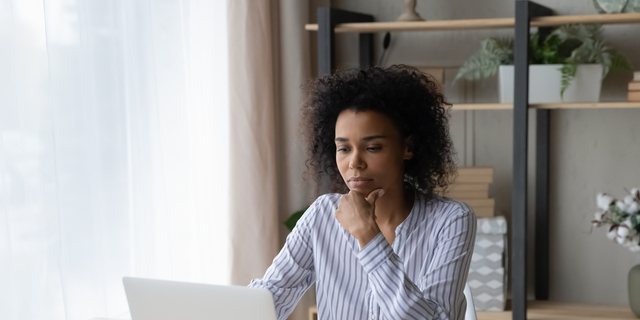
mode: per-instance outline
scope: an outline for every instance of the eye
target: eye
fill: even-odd
[[[338,147],[336,151],[339,153],[344,152],[348,152],[348,148],[346,147]]]
[[[370,151],[377,151],[381,149],[381,147],[368,147],[367,150]]]

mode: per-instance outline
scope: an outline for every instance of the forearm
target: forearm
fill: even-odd
[[[301,296],[305,293],[315,280],[315,276],[314,272],[303,267],[295,261],[288,245],[285,246],[275,259],[262,278],[252,280],[248,287],[258,287],[267,289],[272,292],[276,313],[278,319],[286,319],[295,307]],[[298,258],[309,259],[303,256]]]

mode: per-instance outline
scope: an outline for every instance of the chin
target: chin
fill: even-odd
[[[378,187],[370,188],[372,187],[364,188],[359,187],[353,188],[349,187],[350,190],[358,193],[362,195],[364,196],[362,197],[367,197],[372,191],[378,189]]]

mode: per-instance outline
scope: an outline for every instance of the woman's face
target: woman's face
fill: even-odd
[[[350,190],[355,191],[366,197],[371,192],[376,189],[381,188],[388,192],[392,187],[402,189],[404,173],[404,160],[413,157],[409,148],[408,139],[403,139],[391,119],[380,113],[373,111],[364,111],[356,112],[352,110],[344,110],[338,117],[335,130],[336,160],[339,171]]]

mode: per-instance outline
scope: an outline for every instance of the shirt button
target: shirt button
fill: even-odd
[[[376,319],[376,315],[375,314],[371,314],[371,319],[374,320]]]

